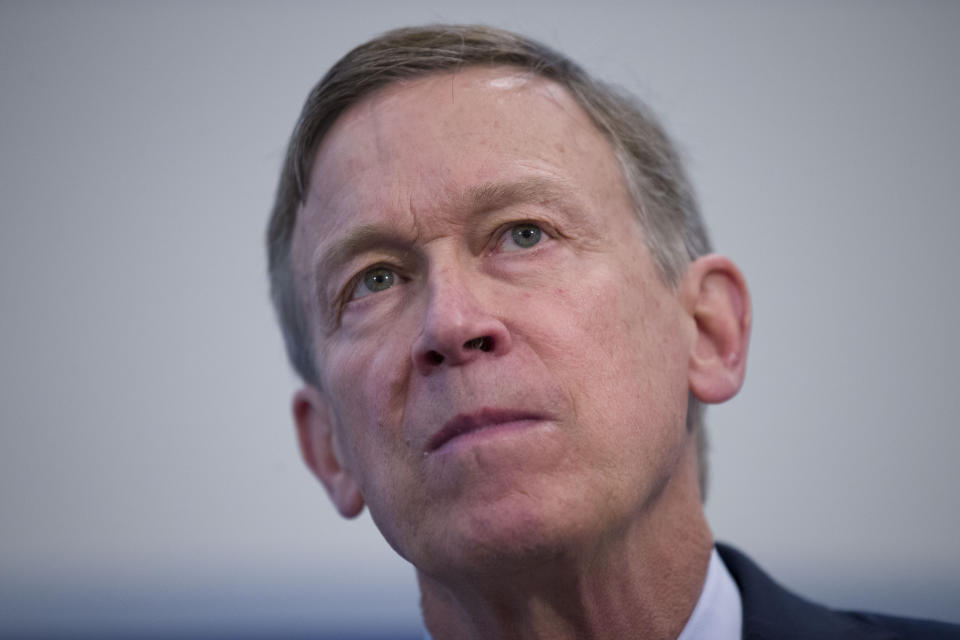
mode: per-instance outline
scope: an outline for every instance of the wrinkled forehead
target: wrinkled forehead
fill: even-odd
[[[323,138],[313,161],[303,213],[349,208],[360,212],[374,206],[382,212],[395,203],[373,203],[373,199],[386,194],[395,199],[408,196],[445,198],[466,183],[510,178],[505,173],[539,168],[548,171],[565,162],[581,162],[596,167],[600,155],[600,170],[616,164],[610,143],[566,88],[534,72],[507,66],[479,66],[456,72],[445,72],[395,82],[367,96],[342,114]]]

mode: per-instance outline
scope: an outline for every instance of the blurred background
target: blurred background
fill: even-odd
[[[417,637],[420,626],[413,570],[387,548],[367,516],[343,522],[299,459],[288,406],[295,387],[268,301],[262,238],[285,144],[307,91],[341,54],[387,28],[427,22],[483,22],[520,31],[561,49],[600,77],[632,90],[659,112],[686,155],[716,247],[740,263],[754,295],[755,326],[746,386],[738,399],[709,411],[713,472],[707,510],[717,537],[744,549],[786,586],[830,605],[960,621],[960,428],[957,252],[960,235],[960,4],[953,2],[380,2],[3,2],[0,11],[0,636],[208,636]]]

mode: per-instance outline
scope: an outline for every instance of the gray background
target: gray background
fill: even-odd
[[[960,470],[956,258],[960,227],[960,2],[678,3],[423,3],[0,3],[0,632],[259,629],[418,628],[417,598],[411,570],[383,544],[369,519],[341,521],[299,459],[287,407],[296,383],[286,364],[267,298],[262,234],[286,140],[308,89],[345,50],[390,27],[433,21],[481,21],[525,32],[565,51],[598,75],[637,92],[659,112],[685,151],[717,247],[740,263],[752,288],[756,320],[746,386],[738,399],[710,411],[713,473],[708,512],[717,537],[738,544],[787,585],[830,604],[960,620]]]

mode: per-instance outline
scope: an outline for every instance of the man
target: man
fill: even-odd
[[[959,637],[949,626],[827,611],[784,592],[737,551],[715,545],[702,508],[706,480],[701,403],[723,402],[737,393],[744,377],[751,318],[748,289],[735,264],[711,249],[678,156],[660,127],[638,104],[594,80],[562,55],[518,36],[489,28],[444,26],[392,31],[348,53],[311,92],[291,140],[268,233],[272,290],[290,358],[305,383],[292,402],[303,456],[346,518],[368,508],[388,543],[417,568],[425,622],[433,638],[588,638]]]

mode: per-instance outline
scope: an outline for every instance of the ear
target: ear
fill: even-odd
[[[292,406],[301,452],[306,464],[322,483],[334,504],[342,516],[349,518],[355,517],[363,510],[364,504],[363,496],[351,472],[343,463],[343,455],[338,443],[333,424],[332,412],[328,405],[322,392],[311,386],[305,386],[294,394]]]
[[[713,254],[698,258],[690,265],[681,283],[684,306],[694,319],[697,333],[691,349],[688,377],[689,387],[694,396],[706,403],[720,403],[732,398],[740,389],[744,379],[752,316],[749,293],[744,278],[734,263],[724,256]]]

